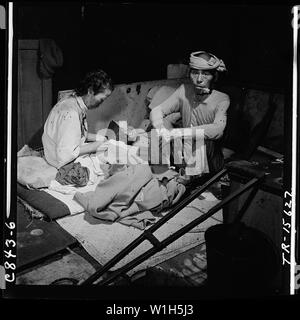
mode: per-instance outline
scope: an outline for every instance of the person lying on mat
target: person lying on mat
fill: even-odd
[[[174,132],[176,132],[175,136],[181,136],[181,142],[183,137],[189,136],[191,139],[190,149],[183,147],[183,161],[188,180],[193,176],[197,176],[208,172],[213,173],[219,171],[224,165],[224,160],[220,144],[220,139],[222,136],[226,125],[227,115],[227,110],[230,103],[229,95],[213,89],[218,77],[219,72],[227,71],[223,61],[212,54],[204,51],[199,51],[191,53],[189,67],[189,83],[183,84],[163,102],[151,109],[150,118],[152,125],[166,141],[170,140]],[[170,115],[181,114],[182,128],[191,128],[188,130],[179,129],[174,130]],[[203,143],[199,148],[195,144],[196,139],[202,139]],[[176,149],[175,138],[174,140],[174,152]]]
[[[98,108],[101,104],[111,93],[113,89],[112,79],[102,70],[96,70],[86,74],[84,78],[71,96],[61,100],[53,107],[44,125],[44,129],[42,137],[45,158],[49,164],[59,169],[59,168],[76,159],[80,155],[96,152],[98,148],[106,139],[104,136],[88,133],[86,114],[88,109],[93,109]]]

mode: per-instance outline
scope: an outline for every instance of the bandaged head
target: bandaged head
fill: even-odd
[[[221,72],[226,71],[226,67],[223,61],[224,60],[219,59],[214,55],[210,53],[208,53],[204,51],[199,51],[191,53],[190,58],[190,68],[201,70],[215,70]],[[202,54],[209,56],[211,58],[207,60],[200,56]]]

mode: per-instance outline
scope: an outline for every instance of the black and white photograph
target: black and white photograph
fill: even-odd
[[[1,268],[10,297],[29,298],[49,297],[57,299],[79,297],[116,300],[102,313],[108,315],[130,315],[138,318],[143,314],[196,315],[193,305],[184,304],[184,299],[278,298],[296,293],[299,284],[296,223],[297,149],[297,118],[294,113],[298,106],[295,91],[297,53],[295,39],[299,8],[290,5],[181,3],[81,2],[11,2],[0,7],[6,8],[6,38],[5,65],[3,69],[8,78],[3,128],[5,168],[5,191],[3,234],[4,251]],[[177,299],[183,306],[173,305],[170,310],[165,306],[125,309],[118,305],[118,299],[126,300],[133,299]]]

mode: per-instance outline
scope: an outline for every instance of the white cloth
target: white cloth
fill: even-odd
[[[57,173],[57,169],[47,163],[44,158],[35,156],[26,156],[22,157],[17,157],[17,181],[21,184],[26,186],[29,188],[45,188],[49,186],[51,182],[55,177]]]
[[[87,186],[83,187],[76,188],[72,186],[64,186],[55,180],[51,181],[50,187],[43,190],[46,192],[64,203],[68,207],[71,214],[72,215],[84,212],[85,210],[79,203],[74,200],[73,201],[74,194],[77,190],[83,193],[93,191],[95,191],[96,188],[98,183],[104,179],[104,177],[102,176],[98,176],[98,180],[93,184],[88,184]]]
[[[146,163],[139,155],[139,146],[130,146],[121,141],[118,141],[111,139],[100,146],[96,155],[99,161],[103,163],[116,164],[124,164],[133,165],[142,163]]]
[[[59,192],[63,194],[74,195],[78,190],[72,185],[63,185],[58,182],[59,181],[53,180],[52,180],[49,186],[49,190],[51,190]]]
[[[80,146],[85,142],[87,135],[87,121],[85,119],[87,109],[81,97],[79,97],[74,94],[64,99],[59,101],[52,109],[45,123],[42,139],[45,157],[48,163],[58,168],[75,159],[79,156]]]
[[[96,156],[98,155],[94,153],[92,154],[88,154],[80,156],[75,160],[75,164],[77,162],[81,164],[83,167],[87,167],[89,170],[89,179],[88,184],[93,184],[97,182],[99,176],[103,176],[103,178],[104,178],[106,174],[103,170],[101,166],[104,163],[100,161],[99,157]]]

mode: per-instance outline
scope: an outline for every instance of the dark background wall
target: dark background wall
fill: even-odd
[[[237,5],[198,5],[118,4],[89,3],[79,2],[46,2],[38,3],[17,3],[16,36],[21,39],[53,38],[64,52],[64,66],[56,71],[53,81],[55,97],[58,90],[70,89],[75,86],[82,75],[88,70],[99,67],[110,73],[115,83],[128,83],[138,81],[161,79],[166,77],[166,68],[169,63],[186,62],[191,51],[202,50],[210,51],[223,59],[229,70],[227,79],[239,82],[253,83],[278,88],[288,87],[291,75],[292,43],[291,15],[289,6]]]

